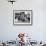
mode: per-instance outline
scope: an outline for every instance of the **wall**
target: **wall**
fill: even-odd
[[[18,33],[21,32],[25,32],[31,35],[30,37],[34,40],[41,41],[39,40],[44,40],[42,41],[46,40],[46,0],[17,0],[16,4],[15,2],[13,6],[10,2],[7,2],[7,0],[0,0],[0,40],[12,40],[10,39],[15,40],[15,38],[16,38]],[[30,9],[28,10],[32,9],[33,11],[33,25],[31,26],[14,26],[13,23],[13,10],[17,10],[15,9],[28,9],[26,10]]]

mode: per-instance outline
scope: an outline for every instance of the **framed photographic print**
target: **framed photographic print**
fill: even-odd
[[[32,10],[13,10],[13,24],[16,25],[32,25]]]

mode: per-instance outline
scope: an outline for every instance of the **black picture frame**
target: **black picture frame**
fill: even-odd
[[[26,25],[32,25],[33,23],[33,11],[31,10],[13,10],[13,25],[21,25],[25,26]]]

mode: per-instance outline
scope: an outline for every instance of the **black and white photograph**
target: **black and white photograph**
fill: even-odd
[[[31,24],[31,20],[32,14],[32,10],[14,10],[13,13],[13,24]]]

